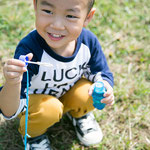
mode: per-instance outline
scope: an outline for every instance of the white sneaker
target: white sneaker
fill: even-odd
[[[50,147],[50,142],[46,134],[42,134],[44,135],[41,135],[37,137],[32,138],[28,138],[27,143],[27,150],[52,150],[51,145]],[[24,143],[24,138],[23,141]]]
[[[78,138],[81,142],[82,143],[86,146],[94,145],[100,143],[103,137],[103,135],[101,129],[94,116],[91,112],[87,114],[80,118],[73,118],[68,112],[67,115],[68,116],[71,121],[72,119],[73,125],[75,128],[76,133]]]

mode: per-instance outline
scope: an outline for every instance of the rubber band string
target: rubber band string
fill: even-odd
[[[29,77],[28,68],[26,74],[27,74],[26,83],[27,81],[26,86],[26,105],[25,120],[25,129],[24,144],[25,145],[24,150],[28,149],[27,148],[27,137],[30,137],[27,132],[28,126],[28,108],[29,98],[28,94],[29,88]],[[25,67],[27,68],[28,63],[26,62],[30,59],[26,56],[24,55],[21,55],[19,58],[19,60],[23,61],[24,63],[25,61]]]
[[[29,75],[28,68],[26,74],[27,72],[27,78],[26,83],[27,81],[26,88],[26,105],[25,120],[25,130],[24,143],[25,147],[24,150],[28,149],[27,148],[27,137],[30,137],[27,132],[28,126],[28,109],[29,97],[29,93],[28,95],[29,91]],[[25,61],[25,66],[27,69],[28,63],[39,65],[42,65],[48,67],[52,67],[52,65],[48,63],[37,62],[33,62],[29,61],[29,60],[28,56],[24,55],[20,55],[19,60],[23,61],[24,63]]]
[[[28,122],[28,106],[29,98],[28,94],[29,88],[29,76],[28,69],[26,73],[27,73],[27,80],[26,93],[26,107],[25,120],[25,133],[24,140],[25,150],[26,150],[27,146],[27,136],[30,136],[27,134]]]

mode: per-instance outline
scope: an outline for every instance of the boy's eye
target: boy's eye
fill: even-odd
[[[67,18],[69,18],[73,19],[78,18],[77,16],[69,15],[67,15]]]
[[[41,10],[47,13],[47,14],[51,14],[53,13],[49,10]]]

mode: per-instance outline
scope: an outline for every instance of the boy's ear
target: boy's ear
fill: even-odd
[[[93,17],[96,10],[96,8],[92,8],[88,15],[87,16],[84,23],[84,27],[86,27]]]

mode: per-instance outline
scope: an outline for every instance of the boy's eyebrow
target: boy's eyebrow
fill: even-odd
[[[42,2],[41,0],[41,5],[46,5],[47,6],[54,7],[54,5],[52,5],[52,4],[48,2],[43,0]]]
[[[80,9],[76,8],[71,9],[73,8],[71,8],[66,10],[69,12],[80,12]]]

